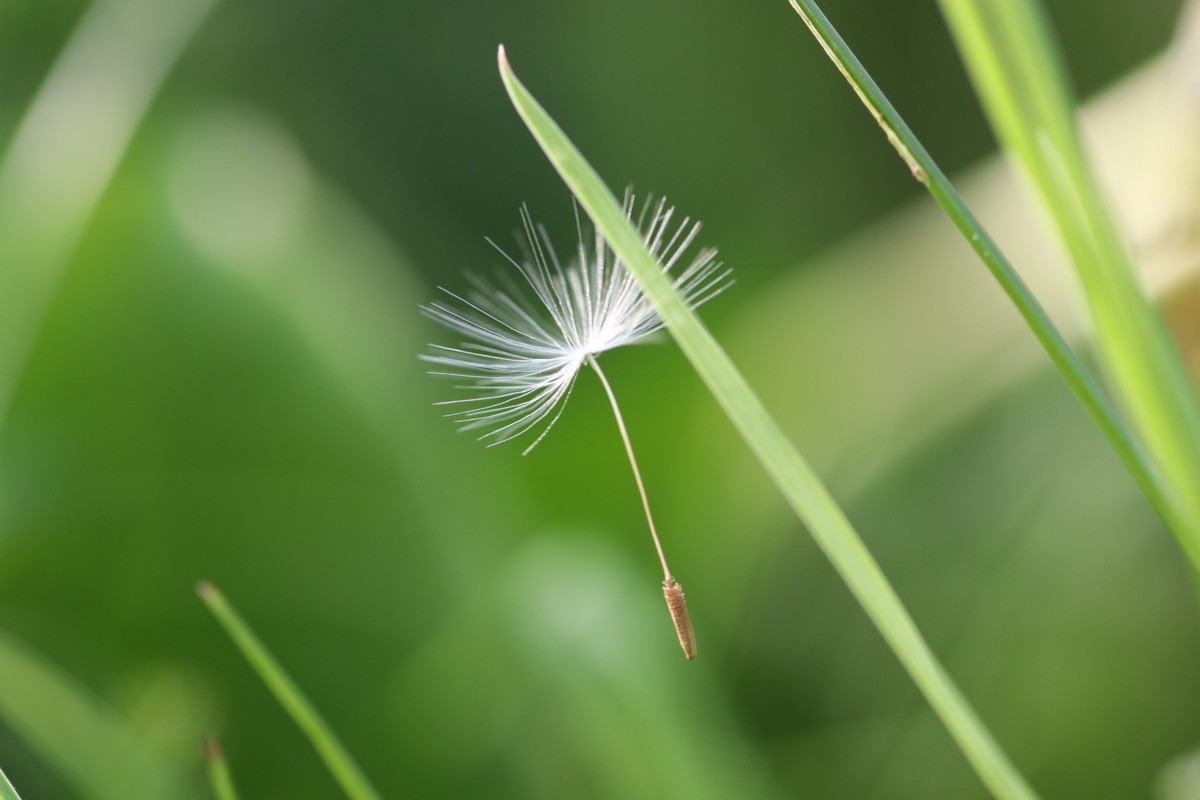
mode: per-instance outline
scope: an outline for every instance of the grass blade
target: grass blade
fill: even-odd
[[[216,735],[205,738],[203,750],[208,772],[208,776],[215,800],[239,800],[223,750]]]
[[[940,5],[998,139],[1024,168],[1071,255],[1091,314],[1099,356],[1147,450],[1179,502],[1179,507],[1167,520],[1194,566],[1200,570],[1200,404],[1178,351],[1161,317],[1141,289],[1132,263],[1085,156],[1076,123],[1073,103],[1061,61],[1040,8],[1028,0],[940,0]]]
[[[5,774],[0,769],[0,800],[21,800],[19,795]]]
[[[23,643],[9,635],[0,634],[0,719],[81,796],[103,800],[156,800],[163,797],[192,798],[187,782],[172,764],[163,761],[148,742],[134,734],[126,723],[69,675]]]
[[[790,0],[793,7],[876,121],[914,175],[925,187],[979,257],[1014,305],[1073,394],[1110,444],[1125,467],[1156,510],[1172,529],[1185,525],[1188,514],[1177,493],[1164,479],[1107,397],[1059,332],[1046,312],[997,245],[888,99],[813,0]]]
[[[73,252],[153,98],[216,0],[102,0],[91,4],[21,122],[0,164],[0,425],[60,278]]]
[[[379,795],[328,725],[228,601],[211,583],[203,582],[197,586],[197,593],[253,668],[307,737],[347,796],[355,800],[378,800]]]
[[[830,560],[991,791],[1000,798],[1030,798],[1035,797],[930,650],[891,585],[838,505],[768,412],[717,342],[683,301],[622,212],[620,204],[563,132],[516,78],[501,47],[499,54],[500,73],[512,102],[539,145],[608,242],[638,280],[674,338],[706,385]]]

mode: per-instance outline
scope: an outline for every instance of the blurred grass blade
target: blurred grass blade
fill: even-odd
[[[1179,353],[1161,317],[1142,290],[1128,254],[1085,157],[1064,70],[1047,23],[1037,5],[1029,0],[938,0],[999,142],[1020,162],[1049,213],[1074,262],[1092,318],[1098,354],[1150,456],[1181,503],[1180,513],[1167,519],[1194,566],[1200,570],[1200,405]]]
[[[623,213],[620,204],[547,113],[515,77],[501,48],[499,54],[500,74],[514,106],[554,166],[615,251],[638,280],[690,362],[827,556],[951,733],[986,786],[999,798],[1030,798],[1034,796],[934,656],[883,573],[833,498],[793,446],[707,329],[687,307]]]
[[[1017,309],[1069,388],[1105,437],[1155,509],[1173,529],[1186,524],[1187,513],[1176,492],[1166,482],[1099,386],[1070,347],[1010,262],[968,207],[952,184],[813,0],[790,0],[792,5],[884,132],[916,178],[924,184],[936,202],[974,250]]]
[[[211,583],[203,582],[197,588],[197,593],[266,685],[308,738],[346,795],[354,800],[378,800],[378,794],[325,721],[226,599]]]
[[[215,0],[100,0],[91,4],[26,113],[0,164],[0,425],[4,420],[11,397],[62,273],[150,103]]]
[[[20,796],[2,771],[0,771],[0,800],[20,800]]]
[[[61,670],[14,638],[0,632],[0,720],[72,786],[80,796],[110,800],[159,800],[165,797],[178,798],[191,797],[182,778],[132,735],[116,716]]]
[[[223,750],[217,737],[213,735],[206,738],[203,749],[210,783],[215,800],[239,800]]]

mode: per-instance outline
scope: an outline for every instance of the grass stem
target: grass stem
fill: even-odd
[[[205,738],[203,748],[210,784],[215,800],[239,800],[224,753],[219,741],[215,735],[211,735]]]
[[[881,128],[895,149],[985,265],[1020,314],[1066,384],[1155,509],[1172,529],[1185,524],[1188,516],[1184,503],[1132,434],[1112,403],[1073,351],[1036,298],[988,232],[970,210],[964,200],[817,5],[813,0],[788,0]]]
[[[1171,499],[1164,517],[1195,568],[1200,570],[1200,404],[1181,357],[1160,314],[1142,290],[1131,259],[1084,152],[1065,69],[1041,7],[1029,0],[938,0],[997,138],[1023,168],[1071,256],[1090,312],[1100,360],[1158,473]]]
[[[378,800],[379,795],[329,726],[229,602],[211,583],[203,582],[197,586],[197,593],[259,676],[307,737],[347,796],[353,800]]]
[[[1007,800],[1026,800],[1035,796],[937,660],[878,565],[839,506],[754,393],[734,364],[673,286],[622,211],[622,206],[573,144],[513,73],[502,46],[499,52],[499,71],[513,105],[549,160],[616,253],[639,282],[664,321],[667,328],[723,410],[817,542],[965,754],[985,785],[998,797]]]
[[[21,800],[19,795],[5,774],[0,769],[0,800]]]

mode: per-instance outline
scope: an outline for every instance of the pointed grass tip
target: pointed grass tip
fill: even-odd
[[[499,69],[503,72],[507,71],[509,69],[509,65],[506,53],[505,46],[499,43],[498,48],[497,57]]]
[[[203,740],[203,752],[205,760],[209,763],[218,762],[223,760],[223,751],[218,737],[214,734],[207,734]]]
[[[664,596],[675,627],[680,644],[687,659],[691,660],[696,657],[696,645],[694,633],[682,587],[673,577],[669,577],[663,583]]]
[[[195,586],[195,591],[198,597],[207,603],[219,597],[221,592],[210,582],[206,580],[200,580]]]

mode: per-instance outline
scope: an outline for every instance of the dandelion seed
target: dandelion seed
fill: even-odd
[[[436,367],[432,374],[460,379],[467,396],[443,403],[464,430],[478,430],[490,447],[538,430],[524,452],[530,452],[558,421],[581,368],[586,364],[596,373],[610,402],[628,456],[658,557],[664,570],[664,593],[686,657],[695,656],[695,644],[681,589],[670,572],[652,516],[643,481],[617,399],[597,359],[607,350],[644,341],[665,326],[638,284],[598,231],[587,238],[576,208],[577,250],[568,264],[561,262],[543,228],[534,225],[527,209],[520,211],[528,253],[520,263],[496,248],[517,271],[492,281],[471,276],[472,290],[463,295],[446,292],[453,301],[422,306],[424,314],[465,338],[458,346],[431,345],[432,352],[421,356]],[[648,250],[667,274],[674,271],[694,242],[701,225],[687,218],[677,222],[674,209],[662,199],[643,203],[636,222]],[[691,309],[707,302],[730,285],[730,272],[717,260],[715,249],[701,250],[674,279],[674,286]],[[627,194],[624,211],[633,220],[634,200]]]
[[[663,586],[665,599],[674,624],[680,644],[687,658],[694,659],[696,654],[696,647],[694,634],[683,589],[673,577],[669,577],[664,582]]]

